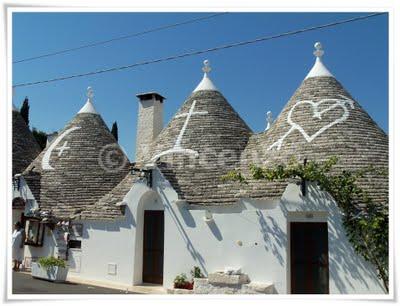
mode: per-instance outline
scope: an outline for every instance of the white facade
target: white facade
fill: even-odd
[[[143,182],[136,183],[125,197],[124,202],[128,203],[124,217],[113,221],[89,221],[75,222],[83,224],[83,235],[75,239],[82,240],[81,249],[69,249],[70,275],[86,279],[111,282],[128,285],[142,284],[143,240],[143,220],[144,210],[164,210],[165,222],[163,287],[172,288],[173,280],[178,274],[185,273],[190,277],[190,270],[195,266],[199,266],[205,274],[223,270],[227,267],[241,268],[243,273],[249,274],[251,281],[273,283],[276,293],[285,294],[290,292],[290,222],[328,222],[329,262],[329,293],[334,294],[368,294],[385,293],[384,288],[375,271],[374,267],[354,252],[342,225],[340,212],[332,198],[313,185],[307,186],[307,197],[302,196],[299,186],[292,184],[288,186],[280,200],[272,201],[241,200],[237,205],[226,207],[195,207],[184,205],[179,199],[168,181],[155,169],[152,190]],[[47,227],[43,247],[25,247],[25,256],[45,256],[56,254],[55,237]],[[205,216],[212,219],[206,223]]]

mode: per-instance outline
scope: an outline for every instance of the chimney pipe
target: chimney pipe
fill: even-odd
[[[163,127],[163,102],[166,98],[155,92],[136,94],[139,100],[139,104],[137,125],[136,148],[135,162],[142,163],[151,158],[150,153],[150,148],[151,144],[161,131]]]

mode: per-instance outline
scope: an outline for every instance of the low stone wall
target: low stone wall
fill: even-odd
[[[221,272],[214,273],[210,273],[208,278],[198,278],[194,279],[194,293],[197,294],[271,294],[275,293],[274,286],[272,283],[266,283],[250,282],[248,275],[244,274],[236,274],[232,275]]]

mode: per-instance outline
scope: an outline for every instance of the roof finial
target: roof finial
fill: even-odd
[[[85,104],[78,113],[89,113],[98,114],[98,113],[95,109],[93,103],[94,92],[92,88],[91,86],[87,87],[87,91],[86,96],[87,96],[87,100]]]
[[[204,65],[202,69],[205,74],[208,74],[211,70],[210,63],[208,59],[205,59],[203,63]]]
[[[210,63],[208,59],[207,59],[203,61],[204,66],[203,66],[202,70],[204,73],[203,79],[202,80],[198,85],[193,92],[199,91],[202,90],[209,90],[218,91],[218,90],[212,82],[209,77],[208,74],[211,70]]]
[[[267,114],[267,126],[265,130],[266,131],[270,129],[274,121],[272,116],[272,112],[270,111],[268,111]]]
[[[91,86],[87,87],[87,96],[89,101],[92,102],[94,96],[94,92]]]
[[[323,56],[324,52],[323,47],[321,43],[322,42],[317,42],[314,44],[314,48],[316,49],[313,53],[316,57],[321,58]]]
[[[316,57],[314,66],[312,68],[309,72],[305,79],[313,77],[319,77],[326,76],[333,77],[333,76],[330,72],[324,65],[322,62],[321,57],[323,56],[324,52],[321,42],[316,42],[314,45],[315,50],[313,53]]]

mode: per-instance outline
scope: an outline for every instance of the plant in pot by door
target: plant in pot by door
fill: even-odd
[[[192,290],[193,288],[193,282],[190,282],[187,277],[186,274],[183,273],[175,277],[174,282],[174,288],[177,289],[183,289]]]
[[[50,281],[59,282],[65,282],[68,273],[68,269],[64,260],[60,259],[51,256],[49,257],[42,257],[36,262],[32,262],[32,277],[36,278],[45,279]]]

